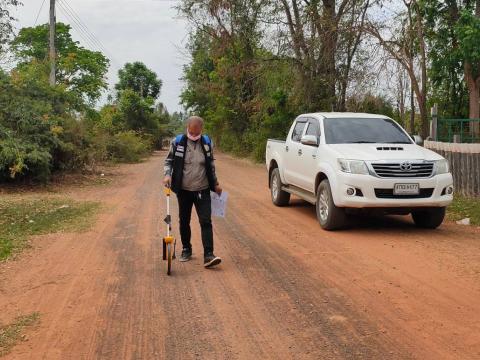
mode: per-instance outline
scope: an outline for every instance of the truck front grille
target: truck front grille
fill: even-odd
[[[433,188],[427,188],[423,189],[420,189],[420,193],[417,195],[394,195],[393,190],[394,189],[375,189],[375,194],[377,198],[386,199],[415,199],[428,198],[432,197],[434,190]]]
[[[410,162],[406,161],[404,162],[374,163],[372,165],[373,169],[378,176],[384,178],[427,178],[432,176],[434,169],[434,162]]]

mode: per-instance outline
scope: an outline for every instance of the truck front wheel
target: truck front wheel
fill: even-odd
[[[272,201],[275,205],[280,207],[288,205],[290,200],[290,194],[282,190],[282,184],[279,169],[275,168],[272,172],[270,180],[270,185]]]
[[[337,207],[334,203],[329,181],[326,179],[319,184],[317,191],[317,198],[316,207],[317,217],[320,224],[323,229],[328,230],[334,230],[343,228],[347,222],[347,218],[344,209]]]
[[[443,222],[445,217],[446,211],[446,207],[440,207],[436,208],[423,209],[418,211],[412,212],[412,217],[417,227],[429,229],[435,229],[439,227]]]

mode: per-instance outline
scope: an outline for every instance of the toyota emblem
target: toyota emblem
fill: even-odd
[[[412,170],[412,168],[413,168],[411,163],[409,162],[404,162],[400,164],[400,169],[404,172],[408,172]]]

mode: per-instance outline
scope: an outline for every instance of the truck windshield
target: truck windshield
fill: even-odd
[[[390,119],[374,118],[329,118],[324,120],[325,135],[327,144],[367,143],[407,144],[411,144],[413,142],[396,123]]]

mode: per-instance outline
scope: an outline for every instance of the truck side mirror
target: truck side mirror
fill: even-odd
[[[319,145],[319,140],[317,136],[311,135],[305,135],[301,138],[301,142],[303,145],[314,146],[318,147]]]
[[[424,141],[422,137],[419,135],[413,135],[413,139],[415,143],[416,144],[420,146],[423,146],[424,145]]]

